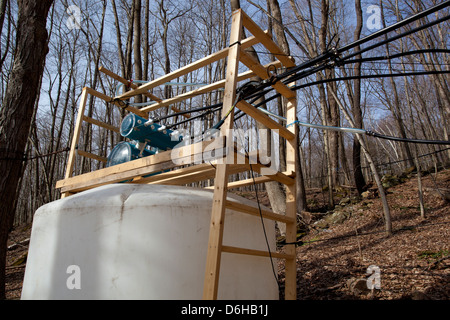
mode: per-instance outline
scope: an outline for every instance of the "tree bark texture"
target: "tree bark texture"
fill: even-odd
[[[0,113],[0,148],[1,152],[0,169],[0,299],[5,299],[5,278],[6,250],[8,235],[13,223],[18,185],[25,165],[24,154],[36,100],[38,93],[40,77],[43,72],[45,58],[48,52],[48,33],[46,29],[46,22],[49,10],[54,0],[18,0],[18,16],[15,57],[13,67]]]
[[[355,138],[353,142],[352,158],[353,162],[353,173],[354,177],[355,185],[359,194],[360,194],[364,191],[365,181],[362,171],[361,166],[361,146],[358,139]],[[363,124],[361,106],[361,80],[357,79],[358,80],[354,80],[354,85],[352,107],[352,114],[355,122],[355,126],[362,129]],[[362,13],[361,0],[355,0],[355,9],[357,16],[357,25],[355,29],[354,36],[355,41],[360,39],[363,23],[363,17]],[[354,70],[354,76],[361,76],[361,63],[355,63]],[[356,46],[355,51],[357,52],[361,50],[360,46]],[[361,55],[357,55],[355,59],[361,59]]]

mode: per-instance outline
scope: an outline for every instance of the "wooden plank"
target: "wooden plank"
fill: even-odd
[[[167,184],[174,184],[176,185],[181,184],[185,184],[177,181],[175,183],[174,180],[181,179],[185,180],[186,176],[195,173],[203,175],[207,175],[207,171],[214,171],[214,169],[211,165],[206,163],[202,163],[202,164],[191,166],[170,171],[171,172],[164,172],[157,175],[152,176],[139,179],[136,183],[141,184],[165,184],[167,181]]]
[[[254,181],[252,178],[248,179],[230,182],[229,181],[227,186],[228,190],[242,187],[268,182],[273,180],[269,177],[263,176],[260,177],[255,177]],[[210,187],[206,187],[203,189],[214,189],[214,186],[208,186]]]
[[[126,106],[126,104],[125,103],[121,101],[117,101],[110,97],[106,95],[91,88],[86,88],[89,94],[90,94],[105,101],[106,102],[111,103],[119,107],[120,108],[124,109],[142,117],[147,118],[148,114],[144,112],[143,112],[136,108],[131,106]]]
[[[183,147],[151,156],[110,167],[87,173],[57,182],[56,188],[60,188],[64,192],[79,192],[107,184],[114,183],[139,177],[153,173],[168,170],[180,166],[180,163],[187,164],[194,162],[197,154],[200,154],[211,141],[207,141]],[[188,167],[166,172],[150,177],[143,178],[133,183],[144,183],[173,184],[180,185],[214,178],[217,164],[213,165],[207,163],[197,167]],[[269,167],[258,163],[249,164],[250,158],[255,154],[244,155],[236,151],[232,156],[226,156],[225,160],[231,160],[228,164],[228,175],[250,170],[260,173],[263,168]],[[266,176],[271,180],[277,181],[288,185],[294,183],[293,172],[277,172],[273,175]],[[211,169],[206,172],[202,172],[200,168]],[[174,158],[177,163],[173,163]]]
[[[76,193],[66,192],[65,193],[61,193],[61,199],[63,199],[67,197],[75,194]]]
[[[267,127],[273,130],[278,130],[278,133],[284,138],[289,140],[295,138],[294,134],[285,127],[281,125],[277,122],[264,113],[253,106],[245,100],[242,100],[238,102],[237,106],[239,109]]]
[[[213,200],[206,264],[203,294],[203,299],[212,300],[217,299],[220,267],[225,213],[225,204],[227,191],[228,175],[228,164],[218,164],[216,169],[215,186]],[[242,10],[235,10],[232,16],[232,23],[230,35],[230,46],[228,50],[228,61],[222,113],[228,112],[233,105],[236,98],[236,91],[239,62],[239,57],[241,49]],[[234,115],[234,110],[226,119],[221,128],[221,135],[225,136],[227,131],[233,127]]]
[[[196,154],[203,152],[204,148],[214,141],[204,141],[194,144],[180,147],[174,150],[162,152],[157,154],[114,166],[106,168],[61,180],[56,182],[56,188],[64,188],[65,190],[76,189],[80,189],[87,186],[96,185],[102,185],[136,177],[137,176],[144,175],[159,171],[168,169],[193,162]]]
[[[295,175],[291,174],[291,176],[281,172],[277,172],[273,175],[266,175],[272,179],[272,180],[277,181],[287,186],[289,186],[295,184]]]
[[[72,178],[72,181],[64,180],[57,182],[57,188],[61,188],[61,192],[80,192],[104,185],[134,179],[131,183],[142,184],[155,184],[182,185],[214,178],[216,171],[216,166],[210,163],[203,163],[199,165],[191,166],[166,172],[159,173],[156,172],[166,171],[175,167],[180,166],[170,161],[153,164],[142,165],[142,159],[150,160],[153,156],[135,160],[127,163],[132,169],[127,170],[115,168],[124,164],[102,169]],[[228,164],[228,175],[247,171],[251,168],[246,159],[235,159],[234,164]],[[177,158],[182,161],[187,160],[192,162],[195,158],[195,154],[189,154],[184,157]],[[158,173],[150,177],[141,177],[152,173]],[[102,175],[97,174],[100,171]]]
[[[141,86],[137,89],[128,92],[116,97],[117,99],[124,100],[136,95],[141,94],[157,86],[162,85],[167,82],[180,77],[191,72],[201,68],[212,63],[225,58],[229,55],[229,48],[225,48],[210,55],[172,72]],[[252,46],[258,43],[260,41],[255,37],[250,37],[244,40],[243,40],[241,44],[242,48],[247,48]]]
[[[264,257],[268,257],[272,256],[273,258],[282,259],[293,259],[292,255],[283,253],[276,252],[272,252],[270,253],[267,251],[258,250],[228,246],[223,245],[222,247],[222,251],[228,253],[240,254],[258,256]]]
[[[231,182],[228,183],[228,190],[233,189],[241,187],[249,186],[251,185],[264,183],[272,181],[276,181],[270,176],[262,176],[258,177],[255,177],[255,179],[251,178],[248,179]],[[284,175],[288,176],[290,175],[285,172],[283,172]],[[213,186],[211,187],[206,187],[205,189],[213,188]]]
[[[245,154],[243,154],[235,148],[234,152],[236,153],[235,158],[237,158],[237,161],[235,160],[236,163],[251,163],[251,167],[253,171],[268,177],[272,180],[277,181],[283,184],[287,185],[291,185],[295,183],[295,171],[292,170],[284,172],[284,173],[271,169],[270,165],[261,164],[260,162],[255,163],[254,159],[259,158],[257,156],[260,151],[258,150]],[[264,171],[269,173],[262,174]],[[268,174],[273,173],[274,174]]]
[[[81,156],[96,160],[101,161],[99,162],[107,163],[107,159],[108,158],[97,155],[96,155],[92,153],[81,150],[77,150],[77,154]]]
[[[209,164],[203,164],[206,166],[201,170],[197,170],[190,172],[181,172],[175,173],[172,177],[166,178],[163,173],[162,176],[155,176],[155,179],[148,184],[183,185],[206,180],[215,178],[216,172],[216,168]],[[239,165],[229,165],[228,171],[228,175],[246,171],[249,170],[248,165]]]
[[[120,76],[107,69],[102,66],[99,68],[99,72],[100,71],[125,85],[130,85],[131,88],[135,89],[139,88],[137,84],[132,82],[131,83],[127,80]],[[162,99],[154,95],[149,92],[146,92],[142,94],[154,101],[160,102],[163,100]],[[172,105],[172,110],[175,112],[180,112],[180,110]],[[190,114],[185,114],[181,116],[183,116],[186,118],[190,118]],[[144,111],[145,107],[144,108],[140,108],[139,110]]]
[[[271,180],[276,181],[287,186],[289,185],[293,185],[295,183],[295,179],[288,175],[284,173],[276,171],[273,175],[267,174],[263,174],[266,176],[270,178]],[[270,167],[268,166],[257,163],[258,164],[252,164],[252,170],[260,174],[263,172],[263,169],[270,169]]]
[[[81,131],[81,126],[82,126],[85,109],[87,101],[88,89],[86,86],[82,91],[77,117],[69,154],[68,159],[67,167],[66,168],[65,179],[72,177],[75,162],[76,158],[76,147],[77,147]]]
[[[137,89],[139,86],[135,83],[131,82],[120,76],[102,66],[100,66],[98,70],[105,74],[119,82],[123,84],[128,86],[128,85],[133,89]],[[154,95],[149,92],[145,92],[144,95],[154,101],[162,101],[162,99]]]
[[[229,209],[240,212],[245,213],[256,216],[260,217],[262,214],[263,218],[264,218],[285,223],[292,223],[296,221],[294,218],[285,216],[286,215],[277,214],[273,212],[265,210],[261,210],[261,215],[259,209],[259,208],[254,207],[240,203],[235,202],[228,200],[226,202],[226,207]]]
[[[278,60],[282,62],[285,67],[289,68],[295,66],[295,63],[292,57],[288,56],[273,40],[271,36],[265,33],[244,11],[242,15],[243,17],[243,23],[244,27],[248,29],[252,34],[260,40],[261,44],[263,44],[272,54],[276,56]]]
[[[245,64],[248,68],[252,70],[261,78],[265,80],[271,77],[268,73],[266,68],[263,66],[256,60],[243,50],[241,50],[241,54],[240,58],[241,62]],[[291,90],[291,89],[280,81],[278,81],[271,86],[282,95],[288,99],[295,98],[296,96],[296,92]]]
[[[83,118],[83,120],[87,122],[104,128],[115,132],[120,133],[120,129],[114,126],[98,120],[84,115]]]
[[[211,84],[207,85],[200,88],[178,95],[178,96],[163,100],[157,103],[150,106],[142,108],[139,110],[147,112],[153,111],[166,106],[203,94],[207,93],[211,91],[219,89],[224,87],[226,80],[224,79]],[[255,75],[253,71],[246,71],[246,72],[239,74],[236,81],[242,81],[250,78]],[[278,61],[267,64],[264,67],[268,68],[270,66],[279,66],[281,62]]]

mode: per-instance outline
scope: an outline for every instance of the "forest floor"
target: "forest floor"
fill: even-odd
[[[299,240],[304,244],[297,246],[297,277],[298,299],[327,300],[379,300],[402,299],[425,300],[448,300],[450,296],[450,201],[443,198],[450,192],[450,170],[444,170],[435,175],[427,175],[422,178],[426,215],[425,219],[421,218],[418,198],[417,177],[412,173],[406,181],[398,185],[388,188],[388,200],[391,211],[393,230],[393,236],[385,237],[383,213],[381,202],[377,196],[373,195],[360,199],[341,189],[335,194],[335,202],[340,204],[333,211],[321,210],[325,207],[326,193],[319,189],[309,190],[307,198],[310,211],[302,216]],[[21,290],[26,263],[26,256],[31,229],[31,225],[17,227],[11,232],[8,245],[6,279],[6,289],[7,299],[20,299]],[[284,265],[281,259],[278,263],[281,294],[284,290]],[[368,290],[366,280],[379,277],[378,288]],[[259,198],[264,205],[269,206],[267,195],[260,193]],[[326,219],[332,216],[339,216],[337,220]],[[242,195],[252,198],[250,193]]]
[[[424,219],[420,217],[417,176],[413,175],[405,182],[388,189],[388,201],[391,212],[393,235],[387,238],[384,231],[384,221],[381,200],[377,197],[371,197],[358,201],[348,201],[349,197],[344,195],[342,199],[346,205],[334,210],[341,219],[332,224],[324,225],[322,218],[306,225],[308,232],[301,240],[304,244],[297,247],[297,283],[299,299],[351,300],[372,299],[380,300],[401,299],[426,300],[448,300],[450,296],[450,223],[450,169],[439,173],[435,179],[430,175],[423,177],[424,200],[426,213]],[[379,270],[379,289],[368,290],[366,281],[375,277],[374,270]],[[448,199],[443,198],[439,191]],[[316,193],[317,198],[322,196]]]

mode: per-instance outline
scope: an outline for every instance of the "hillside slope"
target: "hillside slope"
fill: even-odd
[[[305,244],[297,247],[298,271],[298,299],[332,300],[343,299],[423,299],[449,300],[450,296],[450,202],[444,200],[437,190],[450,190],[450,169],[439,173],[434,181],[430,175],[423,177],[425,193],[426,218],[421,220],[417,192],[417,180],[414,175],[404,183],[388,189],[388,199],[391,210],[394,234],[387,239],[383,233],[384,227],[380,199],[375,197],[357,201],[344,195],[341,204],[333,213],[338,212],[341,219],[324,225],[319,223],[325,217],[325,213],[310,213],[310,222],[302,227],[308,232],[301,239]],[[26,240],[30,236],[31,226],[22,226],[17,228],[10,234],[7,262],[7,299],[19,299],[20,295],[25,267],[28,244]],[[366,281],[370,275],[366,273],[369,266],[377,266],[379,271],[380,289],[368,290]],[[320,191],[307,195],[310,203],[323,198]],[[282,288],[284,264],[279,260],[279,276]],[[269,205],[267,196],[261,193],[259,198],[263,204]],[[246,193],[242,195],[252,198],[254,194]]]
[[[438,190],[442,193],[450,191],[450,169],[439,173],[435,180],[430,175],[423,177],[424,197],[426,212],[425,220],[421,218],[418,198],[417,179],[414,175],[404,183],[388,189],[388,199],[392,217],[394,234],[390,237],[385,237],[381,203],[380,198],[366,199],[354,204],[350,202],[338,210],[345,215],[346,219],[324,229],[317,227],[319,223],[309,225],[309,234],[301,239],[305,243],[297,248],[298,270],[298,299],[429,299],[446,300],[450,298],[450,203],[442,198]],[[368,290],[366,281],[370,276],[375,277],[374,271],[367,273],[369,266],[378,266],[380,289]]]

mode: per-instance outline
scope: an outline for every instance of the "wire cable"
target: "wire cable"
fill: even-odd
[[[251,161],[249,161],[250,171],[250,172],[252,179],[255,192],[256,201],[258,206],[259,215],[261,222],[263,232],[267,248],[268,251],[272,269],[275,280],[280,291],[280,285],[277,274],[275,270],[272,254],[265,226],[260,202],[258,192],[256,185],[256,181],[254,176],[253,169]],[[244,149],[244,151],[247,157],[250,158],[249,154],[242,137],[241,134],[238,134],[239,138],[241,141],[241,145]]]
[[[344,57],[343,60],[349,59],[361,54],[362,53],[369,51],[386,44],[404,37],[435,25],[450,19],[450,16],[448,15],[418,27],[407,31],[397,35],[389,38],[385,40],[372,45],[360,50],[360,51],[352,53]]]
[[[159,121],[185,114],[197,112],[207,110],[214,109],[214,108],[218,110],[222,105],[222,103],[219,103],[215,104],[203,107],[182,111],[164,116],[158,117],[154,119],[154,122],[159,122]]]
[[[426,75],[449,74],[450,71],[446,70],[440,71],[432,71],[414,72],[387,74],[379,74],[369,75],[353,76],[341,77],[316,81],[290,87],[291,90],[296,91],[308,87],[333,82],[363,79],[381,78],[398,77]],[[281,97],[281,93],[277,93],[255,105],[256,108],[279,97]],[[269,89],[261,92],[261,96],[269,93],[273,89]],[[253,96],[256,101],[259,97]]]
[[[430,8],[416,14],[385,28],[371,34],[361,39],[355,41],[338,49],[338,53],[342,53],[350,50],[367,42],[377,38],[390,32],[398,29],[404,26],[431,14],[450,6],[450,0],[447,0]]]
[[[357,59],[343,61],[340,63],[345,64],[362,63],[367,62],[383,60],[390,60],[410,55],[417,55],[427,53],[450,53],[450,49],[425,49],[421,50],[415,50],[404,52],[402,52],[395,54],[387,56],[380,56]]]
[[[338,49],[331,47],[331,40],[325,52],[312,59],[301,64],[283,73],[274,75],[262,82],[250,81],[237,90],[235,101],[219,122],[214,125],[212,129],[219,129],[241,99],[252,99],[251,104],[275,89],[271,86],[278,81],[282,81],[285,85],[305,78],[325,69],[352,63],[382,60],[389,60],[408,55],[434,52],[449,53],[450,50],[438,49],[418,50],[399,53],[395,55],[349,60],[354,57],[368,51],[442,22],[448,20],[450,16],[443,17],[391,37],[341,58],[341,54],[357,46],[379,37],[442,9],[450,5],[450,0],[444,2],[383,29],[373,34]],[[319,125],[296,121],[301,126],[325,130],[341,131],[360,134],[364,133],[373,137],[403,142],[438,144],[450,144],[448,141],[424,140],[392,137],[365,130],[353,128],[336,127]],[[439,74],[450,73],[450,71],[428,71],[424,72],[407,72],[391,74],[362,75],[321,80],[291,87],[291,90],[295,91],[307,87],[332,82],[361,79]],[[186,113],[207,110],[209,112],[176,123],[168,126],[170,128],[198,118],[219,110],[219,104],[180,112],[155,119],[158,121]],[[260,106],[282,95],[278,93],[258,103],[255,107],[261,110]],[[284,118],[267,111],[263,111],[270,115],[278,118],[279,120]],[[242,114],[238,118],[246,115]]]
[[[372,136],[377,138],[395,141],[412,143],[419,144],[429,144],[446,145],[450,145],[450,141],[432,140],[424,140],[418,139],[402,138],[383,135],[372,131],[365,131],[366,135]]]
[[[343,58],[338,57],[340,54],[357,46],[362,44],[419,19],[450,5],[450,0],[440,4],[393,25],[385,28],[376,33],[362,39],[356,41],[339,49],[333,48],[327,50],[322,54],[291,69],[281,74],[276,75],[260,83],[250,82],[246,84],[238,90],[236,102],[232,106],[225,115],[213,128],[219,128],[231,112],[235,108],[239,98],[250,99],[256,100],[273,90],[273,88],[268,88],[278,81],[289,78],[283,82],[285,85],[307,77],[313,74],[336,65],[340,65],[358,62],[363,62],[388,59],[392,59],[407,55],[430,52],[444,52],[448,54],[449,50],[440,49],[430,50],[420,50],[405,52],[390,56],[350,60],[349,59],[357,55],[424,29],[444,21],[450,18],[450,16],[446,16],[392,37],[356,52],[350,54]],[[429,71],[427,72],[416,72],[395,74],[375,75],[366,75],[354,77],[350,77],[327,79],[293,87],[290,89],[295,90],[309,86],[337,81],[346,80],[388,77],[445,73],[449,71]],[[263,101],[257,107],[280,96],[279,93]],[[185,110],[183,113],[176,113],[170,116],[174,116],[190,112]],[[203,108],[207,110],[210,106]],[[188,121],[184,121],[179,123],[180,124]]]
[[[339,57],[345,52],[357,46],[381,36],[386,34],[401,27],[442,9],[450,5],[450,0],[449,0],[442,3],[394,24],[362,39],[358,40],[338,49],[333,47],[328,49],[323,53],[318,56],[295,67],[281,74],[276,76],[278,81],[286,78],[297,73],[297,80],[300,79],[298,73],[300,71],[320,64],[324,65],[324,62],[334,61],[337,64],[373,49],[391,42],[435,25],[447,20],[450,18],[450,16],[445,16],[397,35],[389,38],[353,53],[349,54],[343,58]],[[259,89],[263,89],[271,84],[266,82],[261,85]],[[291,83],[294,79],[290,79]]]

